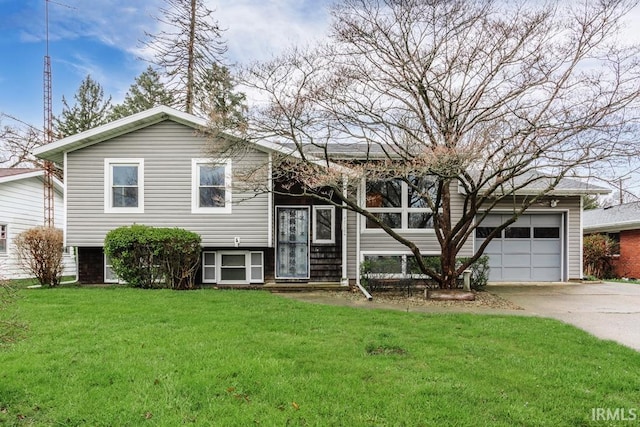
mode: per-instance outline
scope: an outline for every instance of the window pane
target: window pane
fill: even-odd
[[[199,165],[200,175],[200,186],[225,186],[225,170],[224,166],[211,166]]]
[[[262,280],[263,277],[262,272],[262,267],[258,266],[259,267],[251,267],[251,280]]]
[[[123,165],[118,166],[114,165],[112,169],[113,178],[112,183],[115,186],[138,186],[138,166],[130,165],[125,166]]]
[[[251,265],[254,266],[261,266],[262,264],[262,253],[251,253]]]
[[[476,237],[479,238],[486,238],[488,237],[490,233],[494,231],[496,227],[477,227],[476,230]],[[497,239],[501,237],[500,233],[494,238]]]
[[[209,281],[215,281],[216,277],[215,273],[216,271],[215,267],[205,267],[203,268],[204,274],[204,280]]]
[[[534,230],[534,238],[559,238],[560,236],[560,231],[558,227],[535,227]]]
[[[401,222],[401,213],[375,213],[374,215],[378,218],[384,223],[388,225],[392,228],[401,228],[402,223]],[[378,224],[367,218],[366,228],[381,228]]]
[[[402,184],[400,180],[394,179],[396,180],[378,181],[367,181],[366,186],[366,207],[402,207],[402,201],[401,197],[402,191]]]
[[[440,257],[436,256],[423,256],[423,261],[427,267],[429,267],[437,271],[441,271],[441,264]],[[407,274],[422,274],[417,262],[415,256],[411,256],[407,255]]]
[[[332,240],[333,238],[331,233],[332,229],[332,209],[318,209],[315,211],[316,215],[316,233],[315,240]]]
[[[221,281],[246,281],[246,269],[242,268],[221,268]]]
[[[409,213],[408,218],[408,228],[417,229],[429,228],[433,228],[433,214],[429,212],[421,212],[419,213]]]
[[[402,274],[402,256],[365,256],[365,261],[368,261],[370,264],[370,272],[373,273],[400,274]]]
[[[414,177],[410,179],[412,185],[408,185],[408,208],[427,208],[429,207],[425,199],[429,198],[433,201],[435,201],[437,194],[436,181],[429,177]]]
[[[115,187],[114,185],[113,189],[113,207],[138,207],[138,187]]]
[[[215,260],[216,256],[215,252],[205,252],[204,255],[204,264],[208,266],[215,266]]]
[[[199,197],[200,207],[225,207],[225,202],[226,192],[224,188],[214,187],[201,187],[199,190]]]
[[[6,225],[0,225],[0,252],[6,252],[6,238],[7,240],[6,231]]]
[[[245,255],[243,254],[235,255],[227,254],[223,254],[222,257],[221,261],[221,265],[224,267],[245,266]]]
[[[505,229],[505,238],[530,238],[530,227],[509,227]]]

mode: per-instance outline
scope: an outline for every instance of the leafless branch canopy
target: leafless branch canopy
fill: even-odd
[[[565,176],[588,177],[638,155],[638,102],[640,95],[640,70],[638,46],[619,40],[622,19],[636,1],[511,2],[488,0],[347,0],[334,7],[332,33],[327,43],[310,50],[293,50],[272,61],[255,65],[244,72],[244,84],[262,93],[268,101],[251,112],[248,137],[283,142],[293,147],[307,167],[298,170],[314,171],[310,157],[324,161],[326,173],[306,176],[315,183],[340,188],[341,173],[331,173],[331,165],[345,164],[368,179],[395,178],[410,183],[412,175],[437,177],[437,192],[424,194],[426,203],[436,211],[435,229],[443,251],[458,252],[473,231],[476,215],[526,187],[536,186],[539,193],[514,206],[514,220],[537,200],[552,191]],[[451,188],[462,188],[465,199],[463,218],[451,220]],[[357,162],[346,158],[348,153],[358,152]],[[403,237],[380,225],[400,242]],[[295,172],[304,180],[305,172]]]

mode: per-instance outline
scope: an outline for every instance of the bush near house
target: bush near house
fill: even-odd
[[[613,277],[613,267],[611,262],[611,258],[615,251],[616,242],[608,236],[599,234],[592,234],[594,235],[585,236],[583,240],[583,259],[585,274],[588,276],[592,276],[597,278],[604,279]]]
[[[201,251],[201,237],[197,234],[180,228],[159,228],[135,224],[131,226],[119,227],[109,232],[105,238],[104,250],[106,255],[110,258],[112,268],[119,278],[133,287],[148,288],[167,287],[173,289],[192,289],[195,285],[195,274],[197,269]]]
[[[54,287],[59,285],[61,280],[63,265],[62,261],[64,247],[63,230],[50,227],[34,227],[21,233],[15,238],[14,243],[17,250],[18,260],[24,269],[35,277],[41,285]]]

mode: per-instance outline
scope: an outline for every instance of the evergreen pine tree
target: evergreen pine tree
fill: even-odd
[[[175,102],[174,97],[160,80],[160,75],[150,66],[135,79],[135,83],[131,85],[125,96],[123,103],[115,106],[112,111],[109,119],[113,120],[128,116],[161,105],[173,106]]]
[[[88,75],[80,85],[74,97],[76,103],[72,106],[69,105],[65,97],[62,98],[63,106],[63,110],[60,116],[54,118],[55,133],[60,138],[76,134],[80,132],[88,130],[108,122],[111,109],[111,96],[105,100],[102,86]]]

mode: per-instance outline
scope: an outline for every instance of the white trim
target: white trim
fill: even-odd
[[[583,217],[582,213],[584,212],[583,207],[583,199],[584,198],[580,197],[579,212],[579,222],[580,226],[579,241],[579,269],[580,279],[583,279],[585,277],[584,272],[584,266],[583,253],[584,245],[583,241],[584,237]],[[567,215],[567,222],[569,223],[570,218],[568,213]]]
[[[202,280],[202,284],[217,283],[218,273],[217,268],[218,264],[217,255],[217,251],[203,251],[201,260]],[[209,268],[213,267],[214,271],[214,276],[215,276],[213,280],[209,279],[206,279],[205,274],[205,267],[209,267]],[[205,254],[213,254],[214,258],[214,265],[205,265]]]
[[[274,236],[273,232],[274,211],[273,207],[274,205],[273,180],[273,157],[271,151],[268,155],[268,175],[267,179],[268,191],[268,195],[267,203],[268,201],[267,224],[267,245],[270,249],[274,247]]]
[[[2,235],[2,231],[1,228],[4,227],[4,233],[5,247],[4,251],[0,251],[1,256],[2,255],[8,255],[9,253],[9,227],[7,223],[0,223],[0,236]]]
[[[68,181],[68,163],[67,153],[65,152],[63,156],[63,179],[65,184],[63,187],[63,222],[62,226],[63,232],[63,244],[66,248],[67,244],[67,229],[68,207],[68,187],[66,184]],[[55,218],[54,220],[54,226],[55,224]],[[55,207],[55,201],[54,204]]]
[[[249,276],[248,274],[249,283],[264,283],[264,251],[249,251],[248,254],[248,270]],[[261,271],[260,277],[255,279],[252,276],[252,267],[260,267]],[[260,264],[258,265],[252,263],[252,257],[255,253],[260,255]]]
[[[427,276],[423,274],[412,275],[407,273],[407,260],[406,256],[414,256],[412,252],[407,250],[392,251],[383,250],[379,251],[375,250],[367,250],[360,253],[360,263],[364,262],[366,256],[387,256],[391,257],[398,256],[403,256],[401,263],[403,272],[399,274],[397,273],[380,273],[385,275],[386,278],[426,278]],[[428,251],[424,253],[421,252],[422,257],[440,257],[442,252]]]
[[[276,221],[279,222],[279,218],[277,214],[279,209],[305,209],[307,212],[307,273],[305,277],[300,277],[280,276],[277,274],[278,268],[278,250],[277,246],[278,242],[276,237],[275,264],[275,279],[291,279],[308,280],[310,277],[311,264],[310,261],[311,243],[310,228],[311,224],[310,211],[309,206],[303,205],[277,205],[276,208]],[[276,231],[276,235],[280,235],[277,229]]]
[[[232,213],[232,163],[231,159],[219,159],[195,158],[192,159],[191,182],[191,210],[192,214],[228,214]],[[203,207],[199,206],[199,165],[218,166],[223,166],[225,170],[225,207]]]
[[[201,260],[202,280],[202,284],[240,285],[264,283],[264,251],[223,250],[208,250],[202,252]],[[245,280],[222,280],[222,257],[225,255],[231,255],[244,256],[244,266],[224,267],[227,268],[244,269],[245,273]],[[215,279],[205,279],[205,254],[214,254],[215,265],[207,265],[207,267],[214,267],[215,271]],[[261,276],[258,278],[252,278],[252,267],[261,267]],[[260,264],[252,264],[252,254],[260,254]]]
[[[104,158],[104,213],[144,213],[144,158]],[[117,165],[135,165],[138,169],[138,181],[137,185],[138,191],[138,207],[113,207],[112,182],[112,167]]]
[[[373,214],[380,214],[385,213],[400,214],[401,223],[400,228],[393,228],[393,230],[399,233],[435,234],[434,226],[425,228],[409,228],[409,214],[414,213],[429,213],[433,215],[433,211],[429,208],[410,208],[408,205],[408,186],[406,182],[401,181],[401,191],[400,195],[401,199],[401,207],[381,207],[383,208],[370,207],[366,206],[367,194],[366,178],[361,179],[361,195],[360,202],[362,207],[369,212]],[[375,233],[386,234],[386,232],[380,228],[367,228],[367,219],[362,222],[360,230],[365,233]],[[384,181],[382,180],[373,180],[376,181]]]
[[[348,259],[347,252],[348,248],[347,241],[348,234],[347,233],[347,218],[348,212],[345,208],[347,202],[343,202],[342,205],[343,207],[340,212],[341,213],[342,243],[342,279],[348,279]],[[343,194],[346,199],[347,196],[347,181],[345,177],[343,177]]]
[[[108,264],[108,257],[105,252],[104,254],[103,252],[103,261],[104,259],[103,268],[103,279],[104,283],[123,283],[117,276],[114,271],[112,275],[116,277],[115,279],[107,279],[107,271],[108,267],[110,268],[111,264]]]
[[[335,217],[336,215],[335,210],[335,206],[331,205],[313,205],[312,231],[312,242],[316,244],[335,244],[335,236],[336,222]],[[330,210],[330,231],[331,239],[317,239],[317,220],[318,216],[317,211],[321,210]]]

